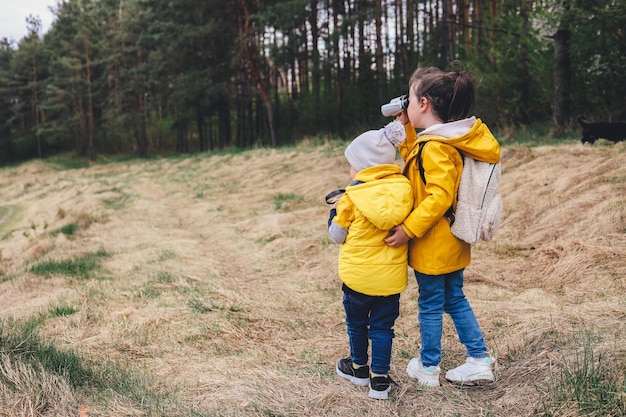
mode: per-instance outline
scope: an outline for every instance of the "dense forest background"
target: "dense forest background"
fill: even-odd
[[[93,160],[99,155],[130,154],[140,156],[294,144],[307,137],[325,135],[348,138],[362,130],[384,124],[379,106],[406,92],[409,77],[418,65],[435,65],[446,69],[452,60],[460,60],[478,81],[476,114],[495,128],[519,128],[539,124],[549,127],[554,136],[573,130],[576,114],[584,114],[588,120],[622,120],[626,118],[626,0],[123,0],[60,0],[54,9],[56,19],[48,33],[42,34],[40,20],[35,16],[27,19],[28,35],[19,40],[0,39],[0,165],[70,151]]]

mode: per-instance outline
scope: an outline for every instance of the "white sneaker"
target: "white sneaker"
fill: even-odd
[[[481,385],[494,382],[494,377],[492,368],[496,361],[495,358],[490,357],[482,358],[475,358],[467,357],[466,363],[448,371],[445,376],[445,379],[453,383],[468,386]]]
[[[407,372],[410,377],[417,380],[420,385],[424,387],[436,387],[440,386],[439,378],[440,372],[440,366],[431,366],[425,367],[422,362],[420,356],[415,358],[411,359],[407,367]]]

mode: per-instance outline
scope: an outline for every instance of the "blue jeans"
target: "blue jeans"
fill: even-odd
[[[393,327],[399,314],[399,304],[400,294],[388,296],[370,296],[356,292],[344,285],[343,303],[346,314],[347,333],[349,337],[351,358],[354,364],[365,365],[368,361],[368,338],[371,339],[372,348],[370,369],[373,374],[387,375],[390,369],[391,356],[394,333]]]
[[[420,327],[421,345],[420,356],[424,366],[438,365],[441,359],[441,342],[444,312],[449,314],[455,326],[460,342],[465,346],[467,356],[475,358],[483,358],[489,356],[482,332],[472,309],[463,292],[463,269],[449,274],[439,275],[427,275],[415,272],[419,291],[418,304],[418,319]]]

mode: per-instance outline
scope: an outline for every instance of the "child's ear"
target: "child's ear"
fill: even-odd
[[[429,110],[430,108],[430,103],[427,98],[423,97],[421,97],[420,100],[420,104],[419,109],[421,112],[425,112]]]

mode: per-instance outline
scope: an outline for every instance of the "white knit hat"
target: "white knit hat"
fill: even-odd
[[[406,134],[404,126],[398,121],[393,121],[384,127],[383,129],[367,131],[355,138],[347,147],[344,154],[350,164],[357,172],[373,166],[385,164],[393,164],[396,159],[396,147],[405,140]]]

